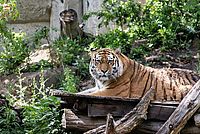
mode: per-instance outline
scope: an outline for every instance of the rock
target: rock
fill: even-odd
[[[33,85],[37,85],[37,87],[40,87],[41,81],[42,79],[44,79],[45,83],[45,88],[49,88],[48,87],[52,88],[56,88],[60,82],[60,78],[62,77],[63,73],[63,72],[62,68],[57,68],[53,69],[47,69],[43,71],[43,75],[40,74],[42,74],[40,71],[36,72],[30,72],[24,73],[19,75],[13,74],[6,76],[2,76],[0,79],[0,93],[6,95],[8,92],[8,90],[11,90],[11,94],[16,95],[17,95],[17,90],[19,90],[19,81],[22,80],[22,85],[23,89],[25,87],[27,88],[24,90],[28,91],[27,95],[29,96],[31,93],[30,94],[30,89],[32,89]],[[42,78],[41,76],[43,76],[43,78]],[[34,82],[35,80],[35,84]]]
[[[37,22],[49,22],[50,18],[51,8],[51,0],[43,0],[45,1],[39,0],[17,0],[17,8],[20,14],[19,18],[17,18],[17,19],[14,23],[30,23]],[[12,20],[11,23],[13,22]]]

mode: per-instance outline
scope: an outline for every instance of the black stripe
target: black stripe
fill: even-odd
[[[137,71],[135,78],[137,78],[136,80],[138,83],[138,75],[139,77],[141,67],[140,64],[138,64]]]
[[[134,76],[136,72],[134,71],[136,71],[135,68],[135,61],[133,61],[133,76]]]
[[[168,90],[173,90],[172,87],[172,75],[171,73],[169,78],[170,80],[170,89]],[[172,96],[170,92],[170,100],[173,100],[173,96],[172,98],[173,94],[172,92]]]
[[[185,73],[181,73],[183,74],[182,78],[183,78],[184,85],[190,84],[187,82],[189,82],[188,79],[186,83],[186,81],[187,77],[186,79],[186,74]]]
[[[119,60],[116,56],[117,67],[119,67]]]
[[[120,94],[128,90],[126,89],[124,89],[122,90],[116,94],[115,93],[116,96],[120,96]],[[125,83],[122,84],[126,85],[129,81]],[[116,87],[116,86],[115,85],[115,87]]]
[[[181,72],[181,76],[183,84],[182,82],[182,84],[186,85],[187,83],[185,79],[185,72]]]
[[[146,73],[148,72],[146,68],[143,66],[143,70],[144,70],[142,75],[140,77],[139,81],[142,81]]]
[[[158,82],[156,77],[155,79],[155,92],[156,94],[154,96],[154,100],[156,100],[157,92],[157,88]],[[151,81],[151,83],[152,83],[152,82]]]
[[[164,97],[164,100],[167,100],[167,96],[166,91],[164,84],[164,80],[162,80],[162,88],[164,91],[164,95],[163,93]]]
[[[148,75],[147,80],[145,84],[145,86],[142,93],[142,95],[143,97],[145,93],[147,89],[146,90],[147,86],[151,72],[148,72]]]
[[[172,77],[169,77],[170,81],[170,90],[172,90]],[[170,74],[170,76],[171,76],[171,75]]]
[[[199,79],[196,75],[192,74],[191,73],[192,80],[195,81],[195,84]]]
[[[176,92],[175,88],[178,87],[178,85],[176,80],[174,80],[175,85],[176,87],[173,87],[173,97],[176,101]]]
[[[173,100],[176,100],[176,94],[175,87],[173,87]]]
[[[183,92],[181,92],[181,101],[184,97]],[[188,89],[187,88],[187,90],[188,90]]]
[[[186,73],[186,77],[190,84],[194,84],[194,81],[192,81],[191,76],[189,73]]]
[[[174,71],[177,75],[177,78],[176,79],[180,81],[178,82],[182,84],[180,80],[180,78],[181,78],[178,70],[174,70]],[[176,83],[176,80],[175,81]]]

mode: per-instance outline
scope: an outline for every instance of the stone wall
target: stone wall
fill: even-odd
[[[31,35],[33,33],[38,29],[39,29],[44,26],[49,27],[50,23],[51,5],[51,0],[17,0],[17,7],[20,15],[18,19],[14,21],[9,21],[10,27],[14,29],[14,31],[19,32],[25,32],[28,34],[26,35]]]
[[[54,40],[58,38],[60,33],[60,29],[59,14],[61,11],[67,8],[72,8],[76,10],[77,11],[80,23],[82,22],[83,9],[82,2],[84,0],[63,0],[63,3],[62,0],[17,0],[17,8],[19,11],[20,15],[18,19],[14,21],[13,20],[9,21],[9,27],[10,27],[16,32],[25,32],[28,36],[34,34],[35,31],[40,29],[45,26],[49,28],[50,28],[50,40]]]
[[[82,23],[82,18],[83,14],[89,12],[93,11],[97,11],[101,8],[100,6],[103,0],[17,0],[17,7],[19,11],[20,15],[19,18],[15,21],[11,21],[9,22],[9,26],[15,30],[13,31],[20,32],[26,32],[28,36],[29,35],[33,34],[36,30],[40,29],[45,26],[50,28],[50,40],[54,40],[58,38],[60,33],[60,29],[59,14],[62,10],[71,8],[76,10],[78,14],[79,22]],[[104,28],[98,29],[98,25],[100,21],[95,17],[91,17],[88,21],[84,22],[85,24],[84,30],[95,35],[106,32],[109,28]],[[110,24],[110,28],[114,28],[114,25]],[[145,0],[138,0],[143,2],[144,3]]]

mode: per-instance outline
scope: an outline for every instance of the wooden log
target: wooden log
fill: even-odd
[[[197,112],[194,116],[195,126],[200,127],[200,114],[198,113]]]
[[[113,118],[111,114],[108,114],[107,117],[106,127],[105,134],[116,134],[115,129],[115,123]]]
[[[69,109],[64,109],[63,112],[61,123],[62,127],[66,129],[66,128],[69,129],[73,129],[75,127],[80,127],[80,126],[84,127],[85,125],[85,123],[81,120]],[[80,130],[82,129],[84,128],[80,128]]]
[[[133,133],[142,134],[154,134],[161,128],[164,123],[163,121],[148,120],[144,122],[140,125],[140,127],[136,129]],[[200,128],[199,128],[195,126],[193,121],[189,121],[184,128],[184,129],[181,130],[180,134],[200,134]]]
[[[96,128],[105,124],[106,122],[105,118],[100,117],[96,118],[91,118],[87,116],[78,115],[78,118],[85,123],[83,124],[85,125],[79,124],[73,125],[74,121],[73,120],[69,121],[68,119],[67,124],[68,124],[66,129],[69,130],[76,130],[84,132],[89,130],[92,129]],[[164,121],[153,120],[149,120],[149,119],[145,121],[135,130],[134,131],[135,133],[140,134],[145,134],[143,133],[150,134],[154,134],[161,128],[164,123]],[[184,128],[185,129],[181,130],[181,134],[200,134],[200,128],[196,127],[193,121],[191,119]],[[99,133],[103,133],[105,131],[103,131]],[[100,129],[104,130],[101,128],[100,128]],[[94,133],[95,134],[95,130]]]
[[[179,105],[172,114],[169,118],[159,130],[156,134],[176,134],[180,132],[181,130],[185,125],[192,115],[199,109],[200,105],[200,79],[192,88],[188,93],[183,99],[180,103]]]
[[[145,120],[147,119],[147,110],[150,103],[151,98],[152,98],[155,93],[155,91],[152,87],[145,95],[132,111],[131,111],[124,116],[123,118],[119,119],[116,123],[115,132],[118,134],[124,133],[123,134],[129,133],[133,130]],[[105,132],[106,125],[103,125],[99,127],[89,131],[83,134],[100,134]]]

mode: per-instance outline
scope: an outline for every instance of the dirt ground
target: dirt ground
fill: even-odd
[[[192,70],[196,72],[198,72],[200,71],[198,67],[200,63],[200,42],[199,40],[195,42],[194,42],[192,46],[190,48],[182,50],[172,50],[168,52],[162,52],[158,49],[154,51],[147,57],[145,57],[145,64],[152,67],[159,68],[167,67],[174,68],[180,68]]]

